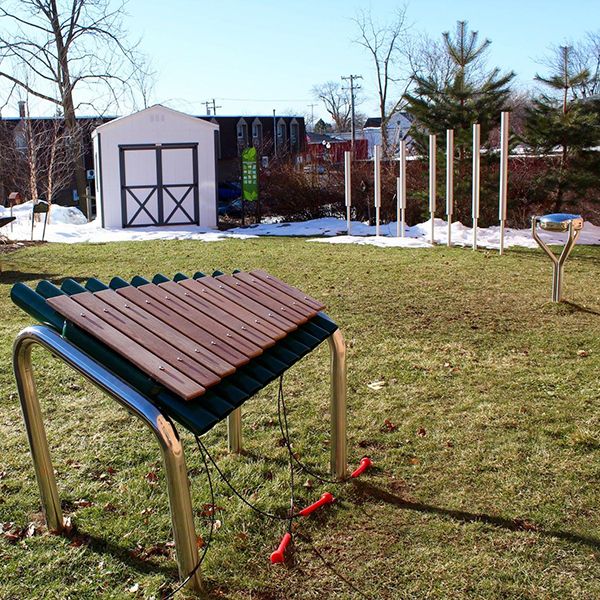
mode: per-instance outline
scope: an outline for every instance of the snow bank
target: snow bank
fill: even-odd
[[[295,223],[270,222],[222,232],[192,225],[184,226],[150,227],[123,229],[103,229],[97,220],[88,224],[84,215],[76,208],[51,205],[45,239],[51,242],[76,243],[102,243],[118,241],[181,239],[215,242],[233,238],[248,239],[260,236],[283,236],[306,237],[308,242],[373,245],[380,247],[426,248],[431,246],[430,242],[431,220],[405,229],[405,237],[396,237],[396,222],[380,226],[380,236],[375,235],[376,227],[360,222],[351,222],[351,235],[347,235],[346,220],[330,217]],[[32,201],[14,207],[13,214],[17,219],[13,224],[3,227],[0,233],[14,240],[28,240],[31,236]],[[537,248],[529,229],[505,229],[505,247],[518,246]],[[478,229],[478,245],[483,248],[499,249],[500,233],[499,226]],[[472,246],[472,229],[456,221],[452,226],[452,244],[456,246]],[[578,244],[600,244],[600,227],[585,222]],[[447,244],[447,223],[441,219],[435,219],[435,241],[440,244]],[[543,232],[542,237],[550,243],[563,243],[564,234],[551,234]],[[43,224],[43,219],[34,225],[34,239],[41,239]],[[0,217],[10,215],[10,210],[0,206]]]

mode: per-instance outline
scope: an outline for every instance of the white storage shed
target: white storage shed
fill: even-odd
[[[195,224],[206,227],[217,227],[217,162],[218,125],[159,105],[138,112],[100,125],[93,133],[97,218],[101,219],[102,227],[124,228],[129,227],[181,225]]]

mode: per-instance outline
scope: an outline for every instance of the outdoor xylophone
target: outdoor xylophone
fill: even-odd
[[[136,275],[130,283],[116,276],[108,286],[93,277],[84,286],[68,278],[60,288],[42,280],[34,290],[19,282],[11,290],[12,301],[45,325],[28,327],[19,333],[14,343],[13,364],[47,526],[58,533],[64,531],[63,518],[32,370],[31,347],[40,344],[75,369],[145,423],[155,434],[163,455],[180,578],[185,579],[198,562],[198,555],[186,463],[174,420],[196,435],[202,435],[227,416],[229,451],[240,452],[242,443],[240,405],[327,339],[331,356],[331,473],[340,480],[346,476],[346,372],[344,339],[336,324],[323,313],[323,304],[262,270],[229,274],[215,272],[211,277],[197,272],[192,279],[178,273],[172,280],[158,274],[150,282]],[[202,590],[202,583],[197,571],[187,584],[191,589]]]

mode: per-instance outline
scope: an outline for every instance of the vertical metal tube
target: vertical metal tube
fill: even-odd
[[[331,460],[330,467],[332,476],[342,480],[347,474],[347,442],[346,438],[347,418],[346,400],[347,394],[346,349],[344,337],[338,328],[328,339],[331,359]]]
[[[14,345],[13,356],[13,365],[25,424],[41,499],[42,507],[48,529],[57,533],[63,532],[64,526],[63,517],[47,440],[36,389],[31,360],[32,340],[17,340]]]
[[[347,151],[344,154],[345,176],[345,203],[346,207],[347,227],[347,234],[351,236],[351,167],[352,153]]]
[[[473,156],[472,191],[472,203],[473,225],[473,240],[472,244],[473,250],[477,250],[477,224],[479,216],[480,184],[480,124],[476,123],[473,126],[473,148],[472,152]]]
[[[237,408],[227,416],[227,422],[228,448],[230,453],[240,453],[242,449],[242,427],[241,408]]]
[[[435,242],[435,225],[434,223],[436,207],[436,134],[430,134],[429,137],[429,208],[431,219],[431,234],[430,239],[432,246]]]
[[[400,141],[399,154],[399,176],[397,182],[397,236],[405,237],[405,213],[407,201],[407,176],[406,153],[406,140]]]
[[[380,236],[380,218],[381,196],[381,145],[374,145],[374,199],[376,219],[376,236]]]
[[[507,216],[507,194],[508,172],[508,150],[509,128],[509,112],[503,111],[501,114],[501,129],[500,152],[500,171],[499,194],[499,210],[500,232],[500,245],[499,252],[502,256],[504,249],[504,233],[505,223]]]
[[[446,130],[446,203],[447,225],[447,246],[451,247],[451,229],[454,203],[453,192],[454,158],[454,130]]]

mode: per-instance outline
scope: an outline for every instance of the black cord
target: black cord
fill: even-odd
[[[290,478],[290,514],[288,526],[288,533],[292,533],[292,529],[293,517],[295,506],[294,471],[293,462],[294,458],[293,453],[289,439],[289,433],[286,410],[284,409],[283,414],[285,426],[285,435],[283,429],[281,405],[283,401],[283,374],[282,374],[279,381],[278,400],[278,417],[280,429],[285,440],[289,456]]]
[[[298,533],[297,537],[301,540],[309,545],[312,552],[320,559],[324,566],[330,570],[336,577],[342,581],[351,589],[359,594],[363,599],[372,600],[372,597],[366,594],[356,586],[353,582],[342,575],[325,559],[321,553],[315,546],[310,539]]]
[[[290,519],[294,519],[300,516],[298,512],[287,516],[281,516],[270,513],[261,509],[254,505],[241,495],[224,474],[214,459],[203,444],[201,440],[197,439],[197,443],[201,446],[222,479],[232,492],[245,504],[254,511],[267,518],[274,520],[286,521]]]
[[[280,431],[287,447],[291,460],[295,461],[298,467],[316,479],[323,483],[336,484],[345,483],[344,481],[329,479],[313,471],[298,459],[292,450],[291,446],[288,423],[287,416],[287,408],[283,392],[282,380],[284,379],[282,374],[280,381],[278,407]],[[282,426],[281,413],[281,408],[283,408],[283,415],[285,427],[285,432]]]
[[[161,599],[164,600],[169,600],[187,584],[198,570],[203,562],[206,556],[212,540],[215,522],[215,497],[212,479],[206,457],[199,444],[198,446],[204,465],[209,485],[211,501],[211,509],[210,513],[211,519],[211,524],[208,539],[203,549],[203,552],[197,563],[184,580],[173,590],[166,596]],[[195,436],[197,442],[199,442],[198,436]]]

